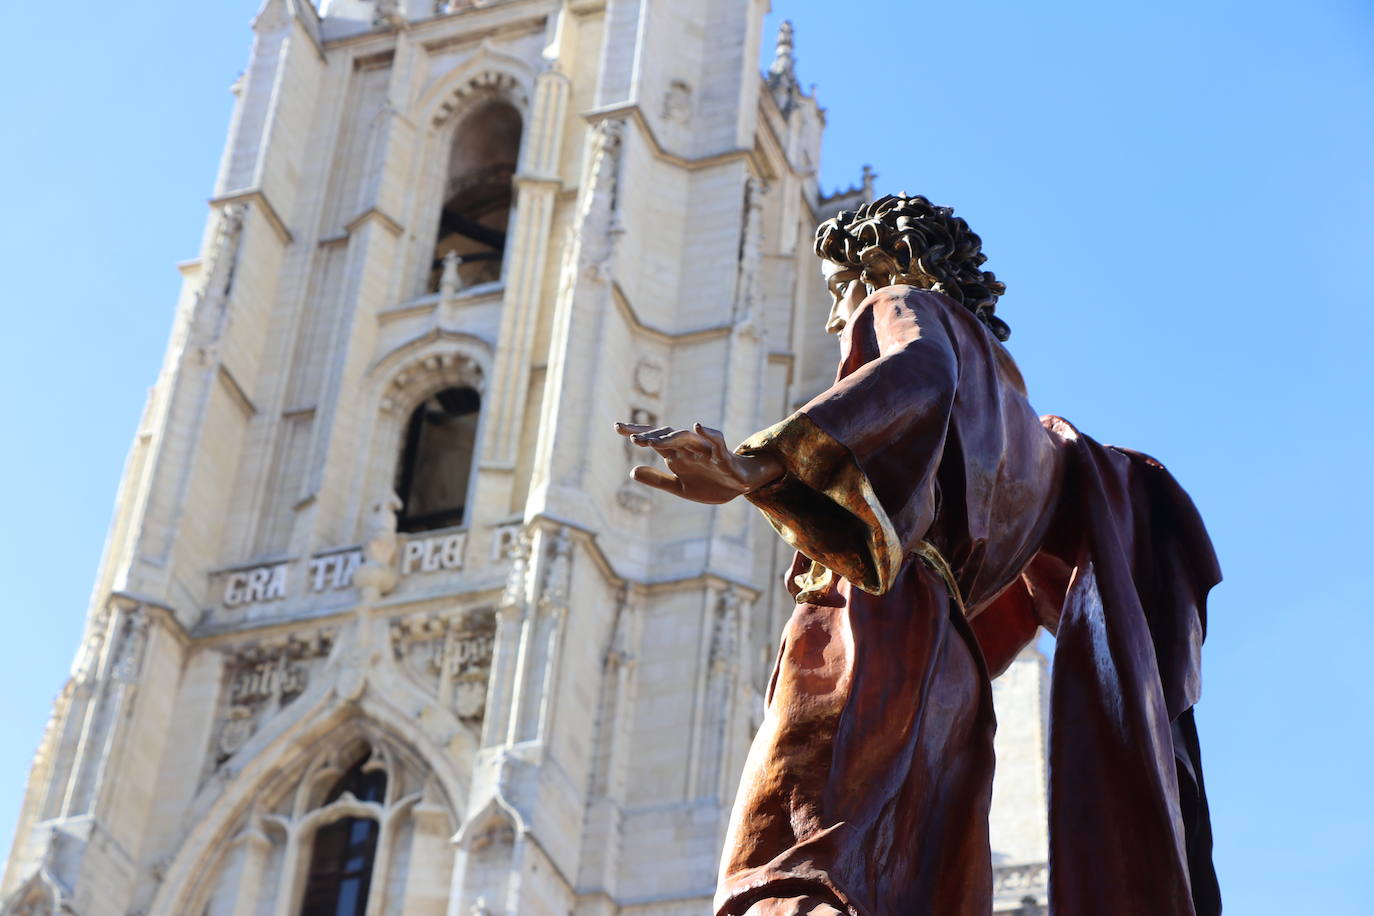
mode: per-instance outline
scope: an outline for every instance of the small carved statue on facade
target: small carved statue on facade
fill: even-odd
[[[397,514],[403,507],[403,503],[395,493],[388,491],[385,497],[374,505],[365,533],[362,551],[365,562],[359,567],[353,578],[354,583],[374,600],[378,596],[388,593],[394,587],[398,578],[394,562],[398,546],[397,529],[398,523]]]
[[[815,246],[833,301],[826,328],[841,337],[838,381],[795,413],[731,451],[716,430],[617,424],[618,432],[663,457],[667,468],[635,467],[633,479],[686,499],[715,505],[745,495],[797,551],[788,579],[797,606],[784,632],[762,724],[748,758],[726,839],[715,906],[722,916],[937,914],[987,916],[993,903],[988,826],[995,726],[990,683],[1044,627],[1056,634],[1050,736],[1050,898],[1058,916],[1138,913],[1213,916],[1221,911],[1192,705],[1197,701],[1206,594],[1220,577],[1208,536],[1190,500],[1161,464],[1138,452],[1101,445],[1056,416],[1036,417],[1005,342],[1010,330],[994,311],[1005,286],[982,266],[981,240],[951,210],[904,195],[883,198],[820,225]]]
[[[397,546],[398,515],[404,504],[394,492],[388,492],[384,498],[373,506],[362,548],[366,562],[384,566],[391,566],[395,558]]]

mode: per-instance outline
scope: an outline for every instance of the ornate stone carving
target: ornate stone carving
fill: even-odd
[[[381,409],[385,414],[396,410],[398,405],[404,408],[411,408],[428,394],[441,387],[469,387],[481,393],[486,388],[482,367],[463,353],[447,352],[441,354],[432,354],[418,360],[395,374],[380,402]]]
[[[1045,890],[1048,885],[1048,863],[1029,863],[1016,865],[998,866],[994,867],[994,895],[1000,897]]]
[[[252,709],[242,706],[234,706],[229,709],[221,726],[217,743],[220,758],[226,758],[238,751],[253,733]]]
[[[522,111],[526,108],[527,99],[519,79],[499,69],[483,69],[456,89],[438,106],[432,122],[435,127],[443,125],[463,104],[467,99],[475,95],[489,94],[503,96]],[[476,55],[501,62],[498,66],[508,64],[517,68],[526,68],[524,62],[500,51],[488,40],[484,40]]]
[[[592,282],[605,283],[610,282],[615,252],[624,229],[619,220],[619,189],[620,163],[624,132],[624,119],[610,118],[597,123],[594,130],[589,187],[583,201],[581,216],[581,243],[579,258],[583,275]]]
[[[214,739],[213,758],[217,767],[247,743],[263,719],[288,705],[308,688],[312,668],[317,666],[329,655],[337,635],[335,629],[329,628],[306,634],[293,634],[269,639],[232,650],[226,665],[227,686],[222,717]]]
[[[394,620],[391,625],[391,640],[394,655],[411,674],[433,691],[440,703],[452,709],[461,720],[478,729],[484,718],[496,625],[494,610],[487,608],[447,617],[435,615]]]

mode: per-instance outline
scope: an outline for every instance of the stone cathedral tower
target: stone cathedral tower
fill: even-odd
[[[808,243],[816,222],[872,187],[822,199],[815,180],[824,118],[793,73],[788,29],[767,74],[757,69],[766,0],[328,0],[267,0],[258,13],[199,258],[189,262],[168,352],[132,446],[82,645],[35,759],[0,897],[0,913],[196,915],[383,914],[694,914],[708,913],[719,846],[787,607],[784,548],[749,505],[685,506],[626,482],[631,456],[609,429],[613,418],[703,420],[737,438],[772,422],[830,382],[835,351],[819,327],[827,308]],[[998,687],[1012,776],[1000,779],[994,842],[1008,864],[998,874],[1013,909],[1043,881],[1042,658],[1029,653]]]

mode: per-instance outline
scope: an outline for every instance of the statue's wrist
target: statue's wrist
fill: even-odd
[[[781,478],[785,472],[785,467],[780,459],[765,452],[738,456],[743,471],[742,478],[746,493],[753,492],[766,486]]]

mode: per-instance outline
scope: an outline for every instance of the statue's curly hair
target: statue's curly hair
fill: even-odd
[[[979,270],[986,258],[981,251],[981,240],[962,218],[954,217],[952,208],[936,206],[924,197],[902,194],[883,197],[824,222],[817,228],[814,251],[819,257],[859,271],[862,281],[874,288],[901,283],[942,293],[964,305],[1003,342],[1011,336],[1009,326],[994,314],[996,302],[1006,287],[990,272]]]

